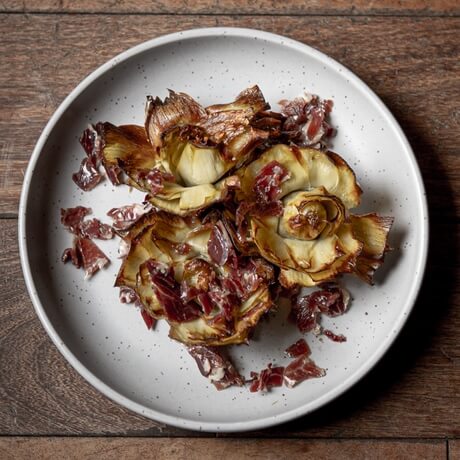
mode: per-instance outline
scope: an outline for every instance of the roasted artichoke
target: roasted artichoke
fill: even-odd
[[[199,218],[186,219],[161,212],[152,212],[141,219],[126,237],[130,249],[122,264],[115,286],[132,288],[136,293],[142,305],[151,316],[157,319],[166,319],[171,326],[170,337],[188,344],[222,345],[245,342],[261,316],[269,310],[273,304],[269,288],[273,280],[273,269],[263,259],[238,257],[220,220],[203,223]]]

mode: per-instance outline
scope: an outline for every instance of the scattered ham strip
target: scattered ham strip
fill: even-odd
[[[107,214],[113,221],[113,229],[121,231],[125,231],[132,227],[142,216],[150,212],[153,208],[151,204],[146,202],[142,204],[136,204],[127,205],[117,208],[112,208]]]
[[[288,170],[277,161],[272,161],[264,166],[257,175],[254,180],[254,191],[257,202],[265,203],[269,203],[277,199],[281,191],[280,185],[291,177]]]
[[[292,141],[301,147],[311,146],[320,147],[326,145],[328,139],[334,135],[335,131],[328,122],[328,118],[333,106],[332,100],[321,100],[318,96],[310,95],[306,95],[290,101],[285,100],[279,101],[282,108],[281,114],[286,117],[281,129],[283,133],[291,143]]]
[[[103,178],[99,171],[99,167],[101,163],[101,142],[100,137],[96,129],[92,125],[84,131],[80,139],[80,142],[85,151],[87,157],[82,160],[79,171],[73,174],[72,178],[76,185],[85,191],[92,190]]]
[[[142,309],[141,312],[142,318],[143,318],[146,325],[149,330],[153,328],[154,327],[156,323],[156,319],[151,316],[146,310]]]
[[[347,340],[345,336],[342,334],[337,335],[330,330],[328,329],[324,329],[323,332],[324,335],[331,340],[339,343],[344,342]]]
[[[302,333],[313,331],[319,335],[321,332],[329,338],[337,342],[343,342],[347,339],[342,335],[336,335],[328,330],[323,331],[318,322],[321,314],[324,314],[330,317],[335,317],[343,314],[346,310],[349,303],[350,297],[347,291],[337,286],[331,285],[327,285],[322,289],[314,292],[306,296],[300,297],[293,303],[290,315],[290,317]]]
[[[170,173],[164,172],[157,168],[153,168],[153,169],[139,173],[139,180],[143,181],[147,185],[151,195],[154,196],[162,192],[164,188],[164,182],[175,182],[175,177]]]
[[[259,372],[261,373],[251,372],[252,382],[250,386],[250,392],[266,391],[273,387],[277,387],[282,386],[283,382],[283,378],[285,367],[272,367],[272,364],[268,364],[267,368],[266,368]]]
[[[320,368],[306,355],[302,355],[293,361],[285,368],[284,375],[284,381],[287,387],[291,388],[303,381],[311,378],[315,378],[322,377],[326,375],[326,371],[324,369]]]
[[[233,385],[242,386],[244,381],[228,358],[224,357],[215,347],[208,347],[200,345],[194,345],[187,348],[189,353],[195,360],[202,375],[208,378],[219,391]]]
[[[91,213],[91,209],[85,207],[79,206],[74,208],[61,209],[61,222],[69,231],[75,235],[72,248],[65,249],[61,258],[64,263],[71,261],[76,268],[83,268],[85,272],[85,279],[89,278],[100,269],[107,265],[110,261],[107,257],[92,240],[92,238],[105,239],[111,239],[114,235],[112,228],[106,224],[102,223],[97,219],[84,220],[87,215]]]
[[[308,356],[312,353],[306,341],[302,338],[290,346],[285,350],[285,353],[290,357],[295,358],[304,355]]]
[[[85,274],[85,279],[89,278],[100,269],[107,265],[110,261],[107,257],[97,246],[91,239],[85,237],[77,236],[74,240],[73,248],[68,248],[63,251],[62,260],[65,263],[70,260],[77,268],[83,267]]]

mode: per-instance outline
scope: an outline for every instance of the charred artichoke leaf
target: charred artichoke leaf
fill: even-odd
[[[197,125],[201,120],[205,120],[207,115],[205,109],[191,97],[184,93],[179,93],[169,90],[169,96],[163,101],[158,97],[154,98],[148,95],[146,105],[145,130],[151,145],[157,152],[163,145],[163,135],[170,130],[181,126],[190,125]]]
[[[137,278],[141,265],[151,258],[164,263],[171,264],[185,260],[185,256],[177,253],[175,248],[177,244],[182,244],[186,239],[187,234],[194,228],[195,222],[191,221],[188,226],[184,219],[164,213],[158,213],[154,212],[142,220],[132,231],[135,235],[130,242],[130,249],[121,266],[118,275],[116,279],[115,286],[127,286],[132,288],[136,288]],[[190,257],[194,256],[193,252],[186,255]]]
[[[246,342],[250,333],[259,321],[262,315],[269,311],[273,304],[269,291],[266,287],[261,287],[248,298],[240,307],[234,318],[234,331],[230,335],[226,328],[218,323],[212,325],[203,318],[199,318],[193,321],[182,323],[177,323],[171,324],[169,337],[188,344],[201,344],[221,346]]]
[[[284,181],[281,185],[281,191],[279,199],[294,191],[308,190],[319,187],[325,187],[331,195],[337,196],[344,204],[347,209],[359,206],[361,190],[356,181],[354,173],[344,160],[338,155],[332,152],[326,152],[309,148],[299,148],[295,146],[288,146],[281,143],[267,150],[257,159],[239,171],[241,182],[241,191],[240,195],[247,198],[251,196],[255,179],[264,166],[275,161],[284,167],[289,173],[289,179]]]
[[[352,224],[354,234],[363,244],[363,249],[356,262],[355,273],[362,279],[369,284],[373,284],[373,277],[375,272],[383,262],[385,254],[388,250],[388,235],[394,221],[393,217],[381,216],[373,213],[362,215],[350,215],[350,220]]]
[[[264,219],[264,223],[254,217],[251,221],[251,229],[254,241],[263,257],[281,268],[288,268],[307,273],[312,277],[314,273],[321,272],[332,267],[336,263],[341,267],[341,258],[346,254],[359,254],[362,245],[353,236],[351,226],[343,224],[334,235],[319,238],[315,240],[300,240],[281,237],[276,231],[278,223],[276,218]]]
[[[230,176],[214,184],[205,184],[187,187],[172,183],[165,183],[161,192],[154,196],[148,196],[148,201],[158,208],[176,215],[183,216],[194,213],[202,209],[225,199],[230,189],[235,188],[239,186],[239,181],[237,176]]]
[[[281,285],[287,288],[291,288],[297,285],[308,287],[315,286],[325,282],[333,280],[338,276],[345,273],[350,273],[354,271],[356,267],[357,261],[362,250],[363,244],[354,238],[352,226],[348,223],[345,223],[339,228],[337,233],[341,255],[331,265],[325,269],[317,272],[303,272],[292,269],[281,269],[279,279]]]
[[[110,123],[106,122],[97,125],[100,132],[102,143],[102,154],[104,165],[119,167],[136,183],[139,181],[139,173],[142,171],[147,171],[152,169],[158,165],[159,157],[152,148],[147,139],[143,126],[129,125],[116,126]]]
[[[259,112],[269,109],[269,105],[266,101],[260,89],[257,84],[242,91],[237,97],[235,101],[229,103],[212,105],[207,107],[206,110],[209,114],[232,111],[237,111],[245,113],[247,118],[253,116]]]

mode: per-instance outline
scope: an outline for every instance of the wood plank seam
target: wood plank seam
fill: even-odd
[[[239,13],[223,11],[207,12],[181,12],[169,11],[154,12],[146,11],[142,12],[136,11],[129,12],[96,10],[96,11],[85,10],[79,11],[48,11],[34,10],[16,11],[0,10],[0,15],[37,15],[44,16],[48,15],[53,16],[57,15],[66,16],[70,16],[89,15],[94,16],[98,15],[109,16],[184,16],[188,17],[201,16],[208,16],[212,17],[216,16],[245,17],[251,16],[262,17],[314,17],[353,18],[433,18],[440,18],[447,19],[460,17],[460,13],[423,13],[417,12],[397,13],[392,12],[384,13],[372,13],[368,12],[364,13],[327,13],[323,12],[319,13],[301,12],[290,11],[284,12],[265,13],[261,12],[249,12]]]

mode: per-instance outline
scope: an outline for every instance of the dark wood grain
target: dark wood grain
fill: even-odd
[[[102,13],[126,13],[159,14],[169,13],[182,14],[256,14],[273,15],[284,14],[345,15],[393,15],[454,15],[460,13],[460,8],[457,0],[382,0],[378,1],[356,0],[351,1],[343,0],[335,0],[326,2],[322,0],[287,0],[283,1],[265,0],[257,0],[250,2],[245,2],[237,0],[162,0],[153,2],[148,0],[127,0],[123,1],[103,0],[81,0],[77,2],[69,0],[26,0],[21,2],[16,0],[3,0],[0,5],[0,11],[21,12],[60,12],[77,13],[81,12]]]
[[[448,459],[451,460],[460,460],[460,440],[456,439],[458,440],[449,440],[448,443]]]
[[[460,14],[458,1],[420,1],[344,2],[257,0],[248,4],[234,0],[161,1],[133,0],[121,2],[111,0],[71,2],[66,0],[22,1],[2,0],[0,10],[15,12],[0,15],[1,44],[0,69],[0,216],[13,218],[0,220],[0,409],[0,435],[135,436],[129,440],[97,439],[53,439],[0,438],[0,458],[27,457],[33,451],[46,459],[50,452],[100,458],[147,456],[151,451],[165,458],[194,458],[216,449],[229,455],[244,452],[255,458],[261,451],[267,459],[272,452],[289,452],[292,457],[378,458],[445,458],[445,438],[460,437],[460,288],[459,235],[460,139],[458,97],[460,90],[460,18],[446,16]],[[268,430],[240,435],[255,438],[250,440],[174,439],[140,439],[136,436],[204,436],[159,425],[114,404],[91,387],[66,363],[41,327],[26,292],[17,253],[17,205],[25,167],[41,130],[60,102],[81,79],[112,56],[141,41],[181,29],[219,25],[251,27],[279,33],[310,44],[344,63],[374,89],[397,117],[414,148],[427,188],[431,219],[431,243],[426,278],[411,318],[392,349],[368,376],[345,395],[310,416]],[[454,440],[448,442],[450,458],[460,458],[460,443]],[[398,438],[402,441],[377,442],[363,438]],[[432,439],[428,442],[409,442],[401,438]],[[330,438],[355,440],[331,444]],[[302,438],[269,441],[269,437]],[[36,10],[39,14],[19,14]]]
[[[5,459],[14,458],[28,458],[31,454],[35,458],[95,459],[99,460],[112,459],[155,459],[170,460],[174,459],[187,460],[213,460],[217,457],[229,460],[279,460],[280,456],[293,460],[311,458],[319,460],[337,458],[347,460],[362,460],[371,458],[375,460],[398,459],[438,460],[446,458],[446,444],[442,441],[373,441],[369,440],[351,441],[289,440],[271,440],[187,439],[140,439],[92,438],[88,439],[76,438],[0,438],[0,456]]]
[[[2,108],[0,115],[0,214],[16,215],[23,174],[35,143],[46,122],[62,100],[83,77],[115,54],[146,39],[180,29],[215,25],[256,27],[286,35],[312,45],[338,59],[361,77],[377,92],[399,120],[414,148],[425,179],[431,200],[436,204],[431,210],[434,216],[454,218],[460,203],[460,195],[449,192],[446,198],[447,177],[458,182],[460,178],[458,147],[460,140],[458,105],[460,61],[459,54],[460,18],[345,18],[327,17],[319,18],[280,17],[275,20],[271,17],[183,16],[31,15],[0,15],[3,48],[0,57],[0,104]]]
[[[396,343],[384,359],[363,381],[341,398],[311,415],[287,424],[244,436],[271,437],[310,437],[359,438],[418,437],[437,438],[460,436],[460,404],[458,396],[460,385],[460,345],[457,337],[460,326],[460,273],[457,262],[438,250],[442,245],[438,243],[433,248],[437,255],[431,255],[425,285],[407,326]],[[11,435],[93,435],[104,434],[133,436],[198,435],[159,425],[119,407],[97,392],[79,376],[61,356],[40,325],[25,290],[17,254],[16,219],[1,221],[0,234],[3,250],[0,260],[0,290],[3,294],[0,312],[0,409],[0,433]],[[433,229],[440,236],[447,228],[442,225]]]

